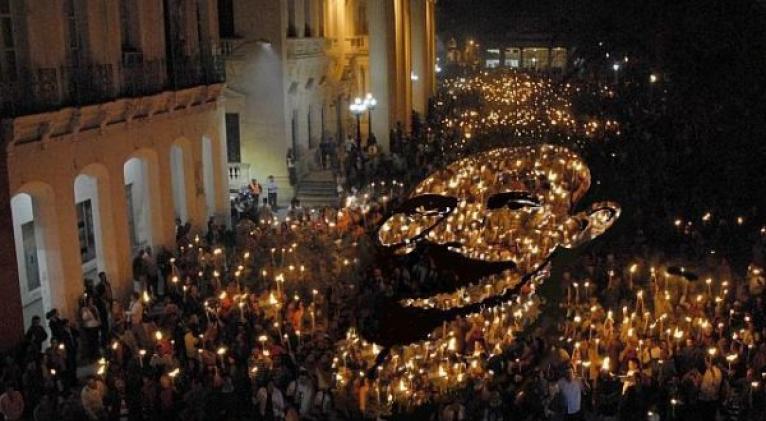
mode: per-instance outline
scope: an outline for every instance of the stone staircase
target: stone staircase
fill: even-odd
[[[316,170],[311,172],[299,182],[296,192],[296,196],[300,201],[303,207],[337,206],[338,199],[335,180],[331,170]]]

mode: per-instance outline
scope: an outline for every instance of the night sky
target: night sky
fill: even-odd
[[[642,1],[598,0],[579,2],[568,0],[546,0],[529,2],[513,0],[440,0],[437,4],[439,17],[438,32],[442,43],[454,36],[457,40],[474,39],[486,45],[500,46],[516,32],[544,31],[576,48],[575,54],[592,62],[601,60],[604,66],[611,66],[604,58],[604,51],[611,52],[613,57],[628,55],[642,68],[661,73],[667,82],[667,114],[673,116],[673,126],[666,131],[666,144],[684,156],[677,168],[668,169],[669,177],[680,185],[692,185],[711,198],[743,207],[756,205],[761,209],[766,208],[766,195],[754,192],[766,192],[766,29],[766,3],[753,0]]]

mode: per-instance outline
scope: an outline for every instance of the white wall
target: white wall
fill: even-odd
[[[147,163],[142,159],[136,158],[132,158],[124,164],[124,180],[126,186],[132,183],[132,193],[133,207],[132,209],[135,226],[136,238],[138,244],[152,245],[150,218],[149,191],[147,183],[148,179]]]
[[[93,223],[95,244],[96,248],[95,258],[87,262],[82,262],[83,274],[93,271],[106,271],[106,265],[104,260],[103,245],[103,237],[101,223],[100,207],[97,183],[97,178],[82,174],[76,177],[74,184],[75,200],[75,205],[87,200],[91,200]]]
[[[276,45],[254,45],[246,59],[241,76],[232,78],[228,85],[233,89],[246,95],[245,108],[240,115],[240,134],[242,161],[251,164],[251,176],[264,183],[269,175],[274,175],[279,183],[279,200],[289,197],[290,186],[287,182],[288,175],[285,160],[287,149],[291,145],[290,116],[286,110],[285,76],[284,66]]]
[[[186,192],[186,182],[184,168],[184,151],[180,146],[175,145],[171,147],[170,159],[173,199],[175,217],[180,219],[184,223],[188,220],[188,216]]]

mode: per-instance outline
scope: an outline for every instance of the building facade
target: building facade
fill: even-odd
[[[504,48],[490,48],[485,51],[485,68],[503,67],[547,72],[553,74],[563,74],[566,70],[569,58],[567,46],[542,38],[540,39],[531,38],[510,40]]]
[[[221,37],[227,67],[226,112],[231,190],[237,189],[253,177],[263,183],[272,174],[279,185],[279,202],[285,205],[294,195],[294,186],[290,186],[286,161],[288,150],[294,151],[299,179],[319,167],[319,145],[323,138],[338,142],[355,133],[355,120],[348,108],[355,98],[371,93],[378,101],[373,111],[362,116],[362,136],[367,139],[369,126],[385,151],[388,147],[389,131],[398,121],[409,126],[411,111],[424,115],[435,85],[435,43],[434,0],[219,0]]]
[[[194,229],[203,231],[210,217],[226,224],[229,216],[227,158],[222,99],[224,72],[218,33],[217,2],[213,0],[0,0],[0,30],[3,50],[0,60],[0,114],[1,118],[0,179],[0,201],[11,204],[0,207],[0,229],[5,240],[0,247],[0,293],[4,299],[0,311],[0,344],[14,344],[33,315],[43,315],[53,307],[73,319],[85,277],[96,279],[96,273],[104,271],[112,282],[115,298],[124,299],[132,288],[132,261],[139,248],[173,247],[177,220],[191,223]]]

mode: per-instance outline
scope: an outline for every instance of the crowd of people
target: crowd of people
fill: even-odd
[[[766,353],[763,262],[764,233],[753,209],[734,215],[724,199],[702,204],[667,187],[660,191],[644,187],[655,174],[637,164],[638,143],[663,144],[657,134],[663,114],[658,95],[639,95],[642,85],[607,87],[579,80],[564,88],[539,76],[499,73],[469,79],[473,87],[507,84],[516,96],[492,96],[488,109],[475,108],[482,100],[459,79],[449,80],[433,101],[426,125],[415,124],[409,134],[400,125],[391,132],[390,153],[384,154],[374,139],[324,147],[322,163],[337,168],[342,195],[339,207],[307,209],[294,202],[286,214],[276,212],[276,185],[249,182],[235,205],[239,223],[230,232],[211,221],[204,235],[180,227],[175,249],[141,250],[133,261],[133,289],[129,301],[122,300],[105,273],[85,284],[75,313],[56,310],[33,320],[22,345],[2,361],[0,411],[6,419],[119,420],[168,419],[357,419],[383,417],[442,420],[561,419],[759,419],[766,408]],[[400,351],[375,344],[365,334],[377,328],[376,309],[381,298],[423,295],[446,275],[432,262],[412,255],[392,265],[379,261],[377,228],[403,200],[407,190],[437,169],[467,154],[521,139],[565,144],[581,152],[595,177],[590,197],[616,199],[626,211],[625,222],[582,251],[557,256],[535,286],[500,309],[487,309],[436,328],[432,345]],[[582,112],[624,98],[618,114]],[[671,211],[674,199],[690,212],[684,216]],[[626,189],[630,195],[609,196]],[[620,179],[620,169],[631,171]]]

